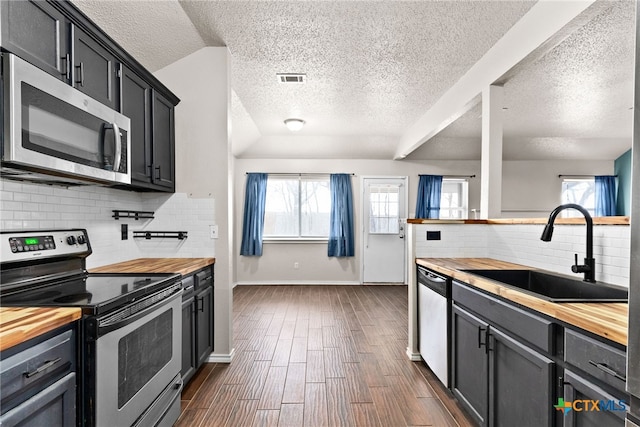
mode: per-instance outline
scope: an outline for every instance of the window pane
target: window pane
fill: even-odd
[[[370,211],[369,234],[397,234],[399,231],[399,196],[400,186],[396,185],[383,185],[379,186],[371,185],[369,188]]]
[[[291,237],[299,237],[299,179],[278,179],[268,178],[267,185],[265,213],[264,236]]]
[[[301,177],[289,178],[269,177],[267,183],[264,233],[264,237],[288,237],[292,238],[307,237],[327,237],[329,233],[331,199],[329,182],[328,178],[309,178]]]
[[[441,200],[440,219],[467,219],[468,190],[468,183],[466,180],[454,179],[443,179],[441,195]]]
[[[329,235],[330,213],[331,201],[329,183],[327,180],[320,181],[316,180],[307,180],[303,179],[301,182],[301,236],[308,237],[321,237]]]
[[[595,179],[564,179],[562,183],[562,204],[572,203],[580,205],[589,211],[591,215],[595,214]],[[581,213],[572,209],[561,211],[561,217],[582,217]]]

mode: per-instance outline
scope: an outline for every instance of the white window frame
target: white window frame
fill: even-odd
[[[468,219],[469,210],[468,207],[468,179],[464,178],[449,178],[443,177],[442,184],[442,188],[444,188],[445,183],[452,183],[461,184],[461,191],[459,196],[462,204],[462,206],[455,208],[443,208],[442,198],[443,192],[441,194],[441,203],[440,210],[439,219]],[[442,216],[443,210],[456,211],[461,213],[461,217]]]
[[[329,236],[329,230],[326,236],[306,236],[302,235],[302,208],[301,197],[302,181],[325,181],[329,184],[330,176],[327,174],[300,174],[269,174],[267,179],[298,181],[298,201],[297,206],[298,210],[297,214],[298,228],[298,236],[263,235],[263,243],[309,243],[328,242]]]

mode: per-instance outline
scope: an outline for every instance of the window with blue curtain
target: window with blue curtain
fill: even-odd
[[[351,257],[355,255],[354,219],[353,208],[353,200],[351,182],[351,176],[348,174],[330,174],[330,181],[331,204],[330,223],[330,231],[328,245],[328,257]]]
[[[616,176],[595,176],[595,190],[594,194],[595,198],[595,216],[616,216]]]
[[[441,199],[442,184],[443,176],[439,175],[419,175],[419,181],[416,208],[416,218],[438,219],[439,215]]]
[[[249,256],[262,256],[262,244],[266,199],[267,173],[248,173],[247,177],[245,195],[243,222],[243,230],[240,255]]]

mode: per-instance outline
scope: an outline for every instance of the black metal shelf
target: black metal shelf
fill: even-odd
[[[188,231],[133,231],[133,238],[143,238],[148,240],[154,238],[175,238],[181,240],[185,240],[188,236]]]
[[[132,218],[136,220],[143,219],[154,219],[154,211],[142,211],[120,210],[112,210],[114,219],[118,220],[122,218]]]

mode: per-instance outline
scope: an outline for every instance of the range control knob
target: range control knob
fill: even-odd
[[[68,236],[67,239],[67,243],[70,245],[74,245],[76,244],[76,240],[75,236]]]
[[[77,238],[77,243],[81,245],[86,243],[86,240],[84,235],[79,235]]]

